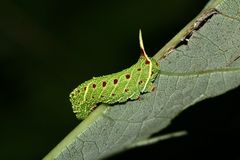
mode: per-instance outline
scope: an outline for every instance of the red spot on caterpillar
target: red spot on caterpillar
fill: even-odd
[[[143,83],[143,81],[141,79],[138,83],[139,85]]]
[[[112,92],[112,96],[115,96],[114,92],[113,94]]]
[[[130,90],[126,88],[125,91],[126,92],[128,92]]]
[[[92,85],[94,89],[96,88],[96,84],[94,84]]]
[[[141,71],[141,68],[138,68],[137,71]]]
[[[84,87],[84,91],[86,91],[86,87]]]
[[[103,81],[102,84],[103,87],[107,86],[106,85],[106,81]]]
[[[125,77],[127,78],[125,79],[129,79],[130,77],[130,75],[128,73]]]
[[[117,84],[118,83],[118,79],[114,79],[114,84]]]
[[[146,60],[145,63],[146,64],[150,64],[150,61]]]

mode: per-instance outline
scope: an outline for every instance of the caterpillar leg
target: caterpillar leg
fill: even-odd
[[[128,97],[122,97],[117,101],[120,103],[126,102],[128,99]]]
[[[156,88],[156,87],[153,83],[149,83],[147,86],[146,90],[144,91],[147,92],[153,92]]]
[[[131,100],[135,100],[139,98],[140,96],[140,92],[137,92],[133,93],[130,97]]]
[[[143,101],[143,97],[142,96],[138,96],[137,100],[141,101],[142,99]]]
[[[93,105],[90,110],[92,111],[96,109],[97,107],[97,105]]]
[[[128,99],[133,100],[135,100],[139,98],[140,97],[140,93],[134,92],[134,93],[126,95],[126,96],[121,97],[118,101],[120,103],[126,102]]]

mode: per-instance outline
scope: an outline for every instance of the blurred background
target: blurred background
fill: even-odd
[[[152,0],[112,1],[42,0],[0,0],[0,100],[1,104],[0,111],[0,159],[20,159],[29,160],[41,159],[71,131],[79,123],[72,111],[68,96],[76,86],[93,77],[116,72],[128,67],[137,61],[139,55],[138,36],[139,27],[142,29],[145,46],[147,53],[152,56],[202,10],[208,0],[171,0]],[[214,157],[216,153],[224,156],[234,155],[235,152],[218,152],[225,149],[222,142],[230,143],[229,137],[234,138],[239,132],[239,112],[236,112],[237,108],[236,100],[239,96],[239,90],[236,89],[222,96],[202,102],[182,113],[165,132],[186,129],[190,131],[189,136],[162,142],[151,146],[138,148],[115,156],[110,159],[122,159],[135,158],[142,159],[150,155],[160,156],[164,159],[188,158],[190,159],[203,158],[209,154]],[[215,153],[212,148],[216,149]]]

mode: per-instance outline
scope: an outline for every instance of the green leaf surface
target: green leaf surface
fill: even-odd
[[[142,141],[146,141],[153,134],[163,129],[170,124],[171,120],[188,107],[204,99],[222,94],[240,85],[240,1],[234,0],[211,0],[202,12],[165,46],[154,56],[158,60],[161,66],[161,72],[155,82],[157,88],[154,92],[142,95],[141,101],[129,101],[124,104],[120,104],[109,107],[102,105],[97,109],[86,119],[82,122],[43,159],[55,159],[59,160],[76,159],[82,159],[86,160],[99,159],[124,150]]]

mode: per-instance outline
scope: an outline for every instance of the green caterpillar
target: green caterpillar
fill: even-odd
[[[148,57],[145,51],[143,43],[141,31],[139,32],[140,50],[141,48],[140,57],[136,64],[132,65],[131,67],[120,72],[115,73],[108,75],[98,77],[94,77],[90,80],[86,81],[73,90],[70,95],[70,100],[72,104],[73,111],[78,119],[85,119],[97,106],[100,103],[110,104],[126,102],[128,99],[133,100],[138,99],[141,93],[147,92],[151,92],[154,88],[153,82],[158,74],[160,70],[159,65],[155,59]]]

